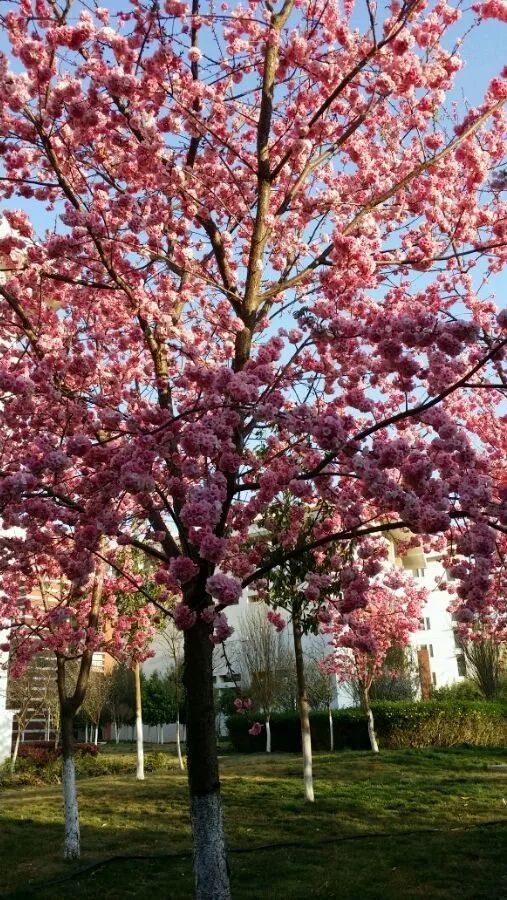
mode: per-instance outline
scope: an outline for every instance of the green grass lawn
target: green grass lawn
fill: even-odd
[[[303,803],[300,759],[293,755],[252,756],[226,755],[222,761],[223,794],[234,900],[302,900],[309,897],[351,900],[396,900],[418,898],[473,900],[507,898],[507,771],[487,769],[487,764],[506,763],[506,752],[476,749],[439,751],[384,751],[378,758],[366,753],[318,754],[315,761],[316,804]],[[148,775],[144,783],[127,776],[89,778],[79,781],[83,855],[81,862],[64,864],[59,857],[62,837],[60,792],[57,787],[4,789],[0,793],[0,857],[2,861],[1,897],[74,898],[165,898],[183,900],[192,898],[189,826],[185,777],[175,766],[164,772]],[[149,855],[151,859],[121,859],[85,873],[86,866],[112,856]],[[72,883],[58,880],[73,874]]]

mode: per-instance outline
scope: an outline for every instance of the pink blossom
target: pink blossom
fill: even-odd
[[[185,603],[181,602],[174,607],[173,616],[173,620],[175,625],[178,630],[189,630],[195,623],[196,619],[196,615],[195,611],[190,609]]]
[[[238,714],[243,714],[249,710],[250,710],[253,704],[251,698],[236,698],[234,701],[234,705],[235,709]]]
[[[214,617],[213,622],[214,626],[214,630],[209,639],[215,644],[223,643],[229,637],[233,634],[234,630],[228,623],[224,613],[217,613]]]
[[[260,722],[255,722],[248,731],[249,735],[256,736],[260,734],[262,730],[263,726]]]
[[[190,558],[183,556],[171,559],[169,569],[170,573],[173,577],[175,579],[182,584],[188,582],[198,571],[198,567]]]
[[[220,601],[223,605],[232,605],[238,603],[242,590],[241,582],[238,579],[218,573],[208,578],[206,584],[206,589],[209,593]]]
[[[269,610],[267,613],[267,618],[279,633],[285,628],[287,624],[285,620],[280,614],[273,610]]]

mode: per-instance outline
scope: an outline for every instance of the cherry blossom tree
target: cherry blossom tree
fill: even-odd
[[[333,652],[322,664],[326,672],[335,673],[342,682],[354,682],[358,685],[363,710],[367,718],[368,733],[372,752],[379,753],[370,701],[370,691],[373,681],[385,672],[385,664],[389,651],[394,647],[402,648],[407,645],[411,634],[418,630],[421,611],[427,596],[426,589],[417,587],[412,575],[388,565],[382,565],[375,576],[371,577],[364,598],[364,606],[345,613],[343,600],[338,600],[332,623],[326,628],[332,636]],[[348,583],[350,570],[344,569],[341,576],[343,585]]]
[[[2,441],[0,463],[0,507],[6,527],[20,527],[31,550],[43,548],[78,592],[90,577],[101,540],[135,547],[158,562],[157,584],[179,598],[173,621],[184,632],[188,765],[198,898],[229,898],[213,711],[212,649],[230,630],[224,611],[247,586],[302,552],[403,526],[420,535],[467,535],[473,564],[462,583],[461,604],[478,617],[497,555],[495,534],[506,525],[499,485],[473,424],[474,394],[488,393],[491,409],[498,407],[507,318],[481,290],[481,282],[499,271],[507,253],[503,179],[505,73],[484,86],[484,100],[472,109],[449,101],[465,50],[454,39],[492,17],[505,20],[505,0],[479,2],[465,15],[444,0],[395,0],[377,11],[368,2],[352,25],[353,3],[330,0],[284,0],[207,7],[199,0],[143,0],[91,10],[55,0],[14,0],[0,15],[9,53],[0,57],[0,187],[11,232],[0,238],[4,282],[0,284]],[[293,528],[286,548],[249,540],[250,529],[270,504],[287,491],[320,510],[305,544]],[[15,618],[16,596],[11,592],[4,618]]]
[[[344,563],[340,556],[331,552],[331,545],[312,551],[301,552],[297,557],[288,559],[270,572],[265,585],[257,582],[258,592],[272,607],[266,616],[275,629],[281,632],[290,620],[295,662],[298,710],[300,719],[303,762],[304,790],[305,799],[310,802],[314,801],[312,745],[303,645],[303,634],[317,634],[322,623],[328,623],[332,617],[327,605],[329,595],[337,584],[338,575],[334,568]],[[263,533],[269,536],[271,547],[291,547],[295,530],[300,543],[306,533],[311,535],[315,516],[322,512],[322,507],[314,512],[304,503],[291,496],[283,498],[269,510],[263,521]],[[279,609],[285,610],[289,618],[280,614]]]
[[[64,858],[71,859],[80,857],[80,839],[79,816],[75,774],[74,743],[75,718],[85,699],[91,675],[94,652],[108,652],[121,660],[141,659],[148,654],[148,644],[153,631],[151,625],[152,607],[147,603],[128,616],[120,614],[115,601],[117,580],[106,577],[106,560],[101,551],[101,543],[96,549],[94,568],[90,576],[79,583],[61,577],[61,565],[45,553],[34,551],[35,543],[17,534],[5,534],[0,539],[4,569],[2,581],[3,596],[0,601],[0,620],[8,629],[10,658],[10,673],[13,678],[22,678],[40,654],[47,658],[50,653],[55,661],[59,725],[62,754],[62,785],[64,805]],[[125,573],[122,577],[131,590],[139,588],[133,577]],[[72,551],[68,542],[61,537],[59,548],[63,556]]]
[[[13,750],[11,755],[10,768],[11,775],[15,772],[21,738],[28,725],[35,719],[39,718],[45,710],[51,683],[55,678],[55,672],[44,659],[35,658],[20,677],[10,679],[8,686],[8,700],[9,708],[14,709],[17,732]]]

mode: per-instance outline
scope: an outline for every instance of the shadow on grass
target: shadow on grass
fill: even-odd
[[[436,900],[495,900],[507,896],[507,865],[505,855],[507,843],[507,821],[496,825],[476,827],[457,832],[434,834],[401,831],[395,836],[357,835],[350,841],[320,841],[314,835],[298,846],[266,849],[243,848],[249,852],[230,852],[231,877],[234,900],[306,900],[309,896],[327,900],[405,900],[430,897]],[[0,894],[1,900],[52,900],[69,897],[91,900],[104,895],[109,900],[131,897],[146,900],[158,895],[173,900],[192,900],[191,853],[158,855],[153,848],[159,843],[160,831],[145,831],[139,846],[136,830],[124,832],[123,855],[95,868],[89,851],[79,863],[55,862],[54,870],[41,879],[35,862],[31,873],[24,871],[23,886]],[[18,831],[18,837],[48,848],[49,854],[60,841],[61,831],[55,826],[37,826],[27,821]],[[83,840],[88,846],[100,844],[101,835],[88,828],[83,828]],[[146,858],[129,858],[130,854],[143,856],[143,845]]]
[[[440,900],[499,900],[507,895],[507,778],[487,771],[486,764],[503,760],[505,752],[449,751],[388,751],[376,759],[370,754],[348,753],[316,755],[315,766],[317,803],[303,803],[300,757],[287,755],[227,758],[222,765],[223,793],[234,900],[302,900],[310,897],[346,900],[406,900],[431,897]],[[0,858],[3,864],[0,897],[75,900],[163,897],[167,900],[191,900],[192,888],[186,777],[175,770],[150,775],[144,783],[127,776],[84,779],[78,786],[82,826],[83,859],[78,863],[64,864],[60,857],[62,837],[60,788],[46,787],[0,792]],[[114,856],[125,857],[84,872],[86,866]],[[287,845],[259,850],[261,844]],[[135,854],[157,858],[129,859]],[[59,880],[69,874],[72,881]]]

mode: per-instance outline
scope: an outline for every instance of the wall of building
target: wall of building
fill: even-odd
[[[417,660],[417,650],[424,646],[428,647],[432,684],[437,688],[455,683],[463,678],[464,672],[460,659],[462,655],[455,643],[452,615],[447,611],[451,598],[445,587],[448,583],[445,571],[438,556],[425,556],[420,549],[414,548],[401,558],[393,552],[391,561],[411,571],[416,581],[426,587],[429,592],[428,600],[422,612],[421,629],[412,635],[411,644],[414,649],[414,659]],[[255,593],[245,590],[237,605],[229,607],[226,612],[229,623],[235,630],[226,643],[228,657],[239,684],[246,682],[241,663],[241,618],[248,614],[248,608],[255,600]],[[170,656],[163,638],[156,637],[152,646],[155,655],[143,664],[143,670],[148,675],[154,671],[165,672],[170,666]],[[224,689],[234,686],[228,668],[219,648],[217,648],[214,666],[214,679],[217,689]],[[334,679],[332,683],[334,709],[350,706],[354,703],[353,694],[350,688]],[[322,652],[323,637],[304,636],[303,647],[306,652],[315,655]],[[290,647],[292,639],[290,622],[283,633]]]
[[[0,650],[0,764],[6,760],[11,754],[13,723],[14,711],[6,709],[7,697],[7,670],[8,654]],[[4,639],[5,632],[0,631],[0,645]]]
[[[446,589],[448,582],[445,571],[438,556],[427,556],[423,567],[412,569],[415,579],[430,591],[428,600],[422,612],[421,629],[412,636],[411,643],[416,650],[425,645],[428,649],[433,687],[439,688],[450,685],[460,680],[465,675],[463,654],[456,645],[452,616],[447,609],[452,597]]]

